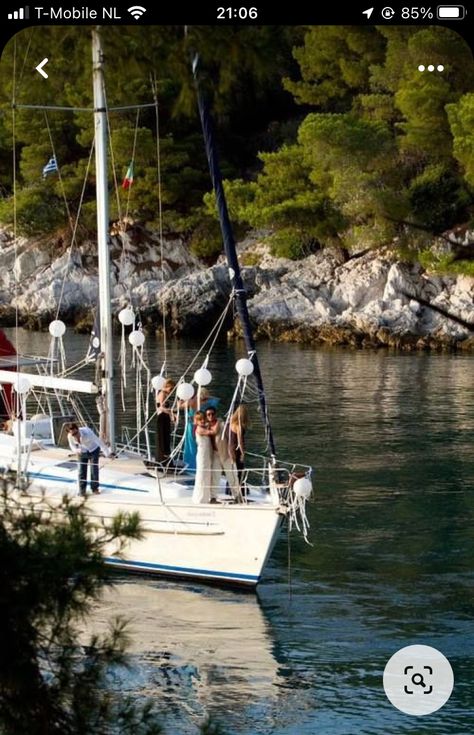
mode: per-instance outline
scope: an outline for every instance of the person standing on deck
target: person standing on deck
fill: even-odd
[[[244,472],[245,442],[245,434],[249,424],[247,407],[241,403],[231,416],[229,427],[230,428],[229,437],[229,450],[231,458],[237,471],[239,486],[242,493],[245,494],[245,490],[242,488],[242,484]]]
[[[187,411],[185,430],[183,458],[187,471],[194,474],[196,470],[196,459],[197,449],[195,425],[194,420],[196,411],[204,411],[211,406],[215,408],[219,404],[219,399],[210,395],[206,388],[201,388],[199,394],[194,395],[189,401],[180,401],[180,406],[185,407]]]
[[[162,388],[156,395],[157,421],[156,428],[156,454],[155,458],[157,462],[164,463],[169,461],[171,453],[171,425],[174,420],[174,415],[172,409],[172,402],[169,397],[175,386],[175,382],[171,379],[167,379]]]
[[[195,479],[192,498],[192,503],[204,503],[217,502],[216,498],[211,498],[212,478],[213,448],[211,434],[211,430],[207,428],[205,414],[201,411],[197,411],[194,416],[195,435],[197,448]]]
[[[79,470],[78,476],[79,488],[79,495],[86,496],[87,478],[88,466],[90,462],[91,469],[90,476],[90,485],[93,494],[100,494],[99,483],[99,456],[101,449],[106,457],[112,456],[110,449],[89,427],[80,427],[75,423],[66,424],[66,430],[69,444],[71,451],[77,454]]]
[[[229,427],[225,429],[223,421],[217,417],[216,409],[211,407],[205,411],[208,428],[212,431],[211,437],[213,445],[212,480],[211,498],[216,498],[219,491],[220,479],[224,471],[228,487],[229,487],[235,502],[242,502],[242,495],[240,490],[239,481],[234,463],[230,455],[229,438]]]

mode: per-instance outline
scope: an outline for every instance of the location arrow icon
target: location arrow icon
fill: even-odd
[[[371,19],[370,18],[373,12],[374,8],[373,7],[361,12],[363,13],[361,14],[365,14],[367,17],[367,19]]]
[[[48,74],[43,70],[43,66],[48,63],[48,58],[44,58],[35,68],[38,72],[40,74],[45,78],[47,79],[48,78]]]

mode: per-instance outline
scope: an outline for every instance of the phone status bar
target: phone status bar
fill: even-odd
[[[287,5],[271,3],[259,3],[252,0],[248,3],[187,5],[169,4],[165,6],[120,4],[110,5],[84,5],[69,3],[46,5],[28,5],[11,7],[6,5],[4,18],[15,23],[32,25],[109,23],[114,24],[169,24],[216,25],[235,24],[290,25],[295,24],[362,25],[366,23],[403,23],[432,24],[462,21],[466,16],[466,9],[463,5],[413,6],[402,4],[381,5],[367,8],[363,6],[319,6],[297,1]]]

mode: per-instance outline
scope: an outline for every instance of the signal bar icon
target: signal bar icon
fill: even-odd
[[[29,19],[29,6],[26,6],[12,12],[13,13],[8,13],[7,18],[7,19],[12,20],[24,20]]]

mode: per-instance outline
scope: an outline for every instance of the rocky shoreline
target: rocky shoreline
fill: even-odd
[[[343,345],[359,348],[393,348],[405,350],[473,350],[474,331],[442,314],[449,313],[474,326],[474,278],[466,276],[441,276],[430,274],[418,264],[400,261],[394,248],[382,248],[348,256],[336,250],[323,249],[298,262],[271,256],[263,236],[255,235],[239,245],[239,253],[248,299],[249,310],[257,338],[318,344]],[[227,268],[222,259],[209,268],[192,256],[180,241],[167,241],[163,247],[163,259],[157,236],[134,224],[124,234],[112,236],[112,286],[113,308],[116,313],[131,300],[135,308],[139,308],[144,329],[158,332],[164,312],[168,331],[175,336],[207,333],[229,300],[229,282]],[[0,276],[0,325],[8,326],[15,322],[17,309],[20,324],[32,328],[45,328],[58,312],[61,319],[82,331],[90,328],[97,299],[97,261],[94,242],[85,241],[71,252],[63,240],[18,240],[16,248],[10,234],[4,231],[0,235],[0,255],[3,266]],[[238,325],[233,323],[231,308],[225,327],[231,334],[238,335]]]

